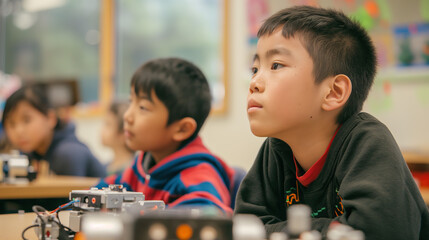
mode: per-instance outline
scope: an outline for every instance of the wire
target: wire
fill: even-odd
[[[41,222],[40,226],[41,224],[41,240],[45,240],[45,224],[46,224],[44,220],[40,214],[39,213],[38,209],[42,209],[43,210],[41,211],[46,213],[47,211],[46,209],[38,205],[34,205],[32,208],[33,212],[35,212],[38,218],[39,218]]]
[[[57,210],[55,213],[57,218],[60,225],[62,225],[59,214],[61,211],[70,210],[72,209],[72,206],[68,206]]]
[[[38,205],[31,206],[34,213],[36,213],[37,217],[40,222],[32,225],[24,229],[22,233],[22,238],[23,240],[27,240],[24,235],[27,230],[31,228],[38,227],[40,226],[41,230],[39,236],[36,237],[41,237],[41,240],[45,240],[45,230],[47,222],[46,221],[52,221],[56,223],[58,226],[60,234],[61,232],[68,235],[70,238],[70,236],[74,236],[75,232],[71,229],[68,227],[63,225],[60,220],[59,215],[59,211],[70,210],[71,208],[75,208],[78,210],[85,210],[79,207],[73,206],[73,203],[79,202],[79,200],[73,200],[69,202],[64,204],[63,204],[54,210],[49,212],[44,208]],[[44,216],[47,220],[45,221]]]
[[[50,212],[50,214],[55,213],[56,215],[57,220],[58,218],[58,223],[62,226],[63,226],[60,219],[59,214],[60,211],[69,210],[73,207],[73,203],[79,202],[79,200],[73,200],[69,202],[60,206],[54,210]]]
[[[79,200],[73,200],[60,206],[54,210],[50,212],[50,214],[54,213],[64,208],[66,208],[70,206],[72,204],[76,202],[79,202]]]
[[[24,235],[25,235],[25,232],[30,229],[34,227],[38,227],[38,224],[34,224],[32,225],[31,225],[27,227],[22,231],[22,235],[21,235],[23,240],[27,240]]]

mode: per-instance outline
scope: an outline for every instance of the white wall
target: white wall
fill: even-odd
[[[364,106],[364,111],[369,112],[380,120],[389,128],[396,140],[401,150],[424,153],[429,153],[429,78],[420,81],[391,83],[389,94],[386,94],[381,83],[376,83],[371,90],[365,105]]]
[[[247,35],[246,0],[235,0],[233,1],[225,1],[229,4],[229,18],[230,22],[228,35],[229,41],[229,49],[228,53],[229,61],[228,86],[227,85],[228,93],[227,111],[221,115],[210,115],[207,121],[201,132],[202,137],[204,142],[211,151],[223,159],[229,164],[233,166],[240,166],[246,169],[249,169],[264,139],[253,136],[250,130],[247,118],[246,109],[247,104],[246,99],[248,91],[248,85],[250,77],[247,43]],[[93,152],[101,161],[105,162],[109,160],[112,154],[109,149],[102,147],[100,141],[100,130],[102,122],[102,118],[88,118],[76,119],[77,131],[78,137],[90,147]]]
[[[211,116],[203,129],[202,134],[205,142],[212,151],[221,157],[227,162],[232,165],[241,166],[246,169],[249,169],[264,139],[256,137],[251,133],[247,118],[246,108],[247,106],[247,96],[250,79],[250,68],[248,56],[247,33],[246,0],[235,0],[233,1],[226,1],[230,4],[229,23],[229,60],[228,95],[229,99],[227,112],[223,115],[217,116]]]

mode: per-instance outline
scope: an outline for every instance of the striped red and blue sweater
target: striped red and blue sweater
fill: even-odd
[[[163,200],[167,207],[197,207],[216,206],[224,212],[230,214],[232,213],[231,202],[231,190],[233,187],[234,170],[228,166],[219,158],[211,153],[204,145],[200,137],[197,138],[177,151],[163,159],[158,163],[148,169],[144,168],[148,165],[148,161],[154,161],[149,153],[140,153],[135,159],[133,165],[124,170],[122,174],[110,176],[100,181],[96,187],[100,188],[106,187],[110,184],[122,184],[129,191],[142,192],[145,196],[145,200]]]

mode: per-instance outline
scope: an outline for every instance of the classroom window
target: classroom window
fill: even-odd
[[[226,58],[226,3],[222,0],[163,0],[131,0],[125,1],[103,0],[0,0],[0,71],[18,76],[25,82],[50,80],[77,79],[80,101],[94,106],[107,105],[114,98],[127,98],[129,93],[129,84],[132,75],[139,66],[150,59],[164,57],[179,57],[189,60],[201,68],[209,81],[213,95],[213,108],[222,112],[225,108],[226,91],[225,87],[227,67]]]
[[[6,73],[19,76],[23,82],[40,81],[58,79],[76,79],[79,86],[79,94],[82,101],[89,102],[98,101],[99,73],[99,17],[100,1],[74,0],[53,0],[47,1],[1,0],[0,50],[1,54],[0,69]]]
[[[188,60],[200,67],[209,80],[213,96],[213,107],[217,109],[222,108],[225,94],[224,75],[223,37],[224,31],[223,20],[224,8],[223,1],[215,0],[183,0],[179,1],[171,0],[158,1],[154,0],[141,0],[137,1],[117,1],[117,61],[116,90],[119,97],[129,96],[130,82],[132,75],[141,64],[153,58],[166,57],[180,57]]]

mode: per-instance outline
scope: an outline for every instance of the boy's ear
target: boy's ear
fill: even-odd
[[[333,77],[328,82],[327,91],[322,104],[322,109],[326,111],[330,111],[338,109],[345,105],[350,96],[352,90],[352,86],[351,81],[347,75],[340,74]]]
[[[193,135],[197,127],[197,123],[196,122],[193,118],[189,117],[185,117],[185,118],[179,120],[175,123],[175,127],[173,135],[174,140],[179,142],[183,141],[187,139]]]

